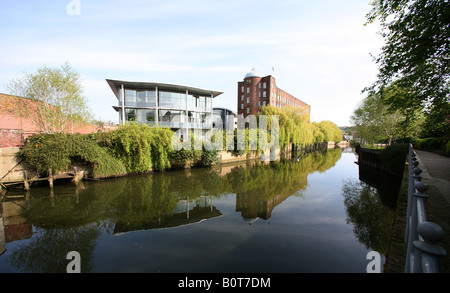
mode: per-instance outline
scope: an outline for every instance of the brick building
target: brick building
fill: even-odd
[[[238,82],[238,95],[237,99],[238,111],[238,115],[242,114],[245,117],[250,114],[254,115],[258,114],[262,106],[271,105],[279,108],[290,107],[297,110],[302,113],[306,113],[310,116],[310,106],[292,95],[277,87],[274,76],[269,75],[262,78],[253,67],[252,71],[246,74],[243,81]]]

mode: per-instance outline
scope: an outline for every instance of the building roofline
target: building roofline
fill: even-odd
[[[158,90],[166,90],[171,91],[184,92],[187,90],[191,93],[208,96],[212,95],[213,98],[224,93],[222,92],[216,91],[197,88],[195,87],[173,84],[162,83],[154,82],[136,82],[119,80],[111,79],[106,79],[107,83],[111,88],[117,98],[119,99],[119,89],[122,84],[126,87],[132,87],[136,89],[145,89],[158,87]]]
[[[213,107],[213,110],[223,110],[231,112],[232,114],[236,116],[236,113],[230,109],[221,107]]]

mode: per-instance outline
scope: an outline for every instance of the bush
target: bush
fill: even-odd
[[[197,164],[200,166],[210,166],[214,163],[218,164],[219,162],[220,164],[220,159],[218,150],[212,149],[214,150],[207,150],[204,148],[203,148],[200,161]]]
[[[422,150],[430,151],[434,151],[438,150],[445,151],[446,149],[446,144],[450,141],[446,138],[442,137],[443,138],[439,138],[429,137],[431,138],[427,138],[419,139],[415,140],[413,144],[414,148]]]
[[[395,175],[401,176],[403,173],[407,155],[409,150],[409,144],[405,144],[395,143],[381,151],[380,154],[382,165],[387,171]]]
[[[106,150],[102,148],[93,140],[88,135],[59,133],[57,134],[50,134],[38,135],[28,138],[25,147],[18,152],[19,156],[23,157],[32,168],[36,169],[38,173],[47,174],[48,169],[52,169],[53,174],[63,171],[67,171],[71,163],[80,161],[92,168],[92,177],[101,177],[121,175],[126,173],[126,169],[122,162],[112,157]]]
[[[137,173],[149,171],[151,168],[151,143],[153,139],[153,135],[150,131],[146,131],[144,127],[137,124],[130,124],[113,131],[100,133],[95,135],[98,144],[108,150],[111,154],[113,156],[122,162],[125,166],[128,173]]]
[[[162,171],[171,167],[169,154],[173,151],[171,144],[171,137],[174,132],[167,128],[157,127],[150,127],[144,124],[130,123],[113,131],[101,133],[95,135],[97,141],[100,146],[104,147],[116,158],[123,162],[128,173],[143,173],[151,170]]]
[[[194,152],[193,150],[189,150],[181,149],[182,150],[172,151],[170,154],[170,160],[172,168],[175,169],[184,168],[189,160],[192,160],[194,157]]]

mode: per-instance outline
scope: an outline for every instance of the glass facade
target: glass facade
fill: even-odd
[[[124,100],[125,116],[124,114],[125,122],[133,121],[150,125],[160,125],[164,127],[169,127],[173,129],[185,128],[194,129],[212,129],[212,96],[199,95],[194,93],[163,90],[153,89],[136,89],[124,87]],[[122,107],[122,88],[118,88],[119,106]],[[120,117],[120,122],[123,123],[121,109],[119,109]]]

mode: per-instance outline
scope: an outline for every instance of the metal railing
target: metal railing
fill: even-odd
[[[405,239],[407,250],[405,266],[405,273],[439,273],[439,258],[446,256],[446,251],[436,243],[442,241],[445,237],[445,232],[438,224],[427,221],[426,214],[426,201],[428,197],[425,193],[429,188],[427,184],[421,182],[422,177],[420,175],[422,170],[418,167],[419,163],[412,145],[410,143],[408,158],[408,197]]]

